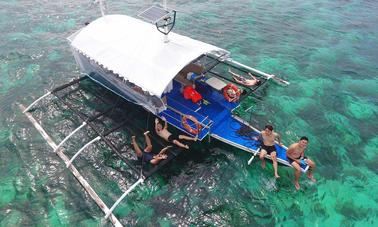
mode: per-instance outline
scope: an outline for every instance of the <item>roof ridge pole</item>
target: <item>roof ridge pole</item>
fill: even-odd
[[[169,41],[168,36],[168,32],[167,21],[165,21],[165,25],[166,25],[164,29],[166,34],[165,33],[164,39],[164,43],[168,43]],[[163,4],[164,10],[167,10],[167,0],[163,0]]]

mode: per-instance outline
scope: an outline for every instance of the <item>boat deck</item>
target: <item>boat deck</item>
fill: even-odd
[[[169,123],[182,131],[187,132],[183,127],[181,123],[181,117],[180,113],[192,115],[205,125],[210,126],[201,131],[198,137],[200,141],[208,134],[217,139],[226,143],[253,154],[259,153],[260,142],[255,139],[259,134],[259,131],[237,117],[232,116],[231,111],[239,105],[239,103],[231,103],[225,100],[222,93],[210,88],[203,82],[196,83],[196,90],[201,94],[203,98],[202,102],[194,103],[190,100],[186,100],[183,96],[180,90],[182,85],[175,81],[174,81],[172,91],[167,94],[167,103],[169,108],[161,113],[160,116],[165,116]],[[277,156],[277,161],[282,164],[287,166],[291,166],[286,156],[286,147],[276,144]],[[304,172],[307,170],[308,166],[301,166]],[[269,154],[266,158],[270,159]]]
[[[167,103],[168,109],[162,112],[161,112],[159,116],[164,116],[170,124],[175,126],[177,128],[188,133],[183,127],[181,121],[181,113],[194,116],[204,126],[198,136],[198,139],[201,140],[212,131],[213,125],[216,125],[221,122],[226,115],[230,114],[231,110],[237,107],[239,103],[231,103],[225,100],[222,94],[209,88],[209,87],[202,83],[196,84],[196,89],[202,96],[203,100],[197,103],[194,103],[190,100],[186,100],[183,96],[181,92],[182,85],[176,81],[173,81],[173,88],[171,92],[167,94]],[[195,125],[190,125],[193,127]]]

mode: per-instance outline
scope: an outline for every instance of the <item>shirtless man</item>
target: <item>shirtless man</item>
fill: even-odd
[[[189,146],[180,142],[181,139],[192,141],[197,141],[197,137],[194,137],[194,138],[184,135],[175,136],[168,131],[167,128],[167,122],[165,118],[166,117],[161,117],[164,121],[164,126],[160,123],[158,118],[155,119],[155,130],[157,134],[165,140],[174,144],[182,148],[189,149]]]
[[[168,148],[172,146],[168,146],[164,148],[156,155],[152,154],[152,144],[150,139],[148,135],[149,131],[148,131],[144,133],[146,144],[146,146],[144,150],[142,151],[136,141],[136,137],[134,136],[132,136],[132,144],[134,148],[136,154],[138,158],[142,159],[145,163],[146,162],[150,163],[154,165],[158,164],[161,160],[167,159],[167,157],[168,157],[166,153]]]
[[[304,156],[304,152],[308,144],[308,138],[304,136],[302,137],[301,137],[298,143],[295,143],[289,146],[286,153],[287,157],[289,160],[290,164],[294,167],[295,171],[295,182],[294,180],[295,187],[298,191],[300,189],[299,180],[299,178],[301,174],[301,170],[300,166],[301,162],[305,162],[309,165],[309,169],[307,175],[307,176],[312,182],[316,182],[316,180],[313,176],[313,172],[312,172],[315,168],[315,163],[311,160]]]
[[[265,160],[264,158],[267,154],[270,155],[273,162],[273,165],[275,178],[279,178],[280,176],[278,175],[277,168],[278,165],[276,156],[277,154],[275,146],[275,139],[277,139],[279,143],[280,146],[282,146],[281,142],[281,138],[279,134],[273,131],[273,126],[270,125],[266,125],[264,130],[261,132],[259,140],[261,140],[261,147],[260,156],[259,156],[262,162],[262,168],[265,168]]]
[[[229,69],[228,71],[231,75],[232,74],[234,80],[238,83],[249,87],[252,86],[257,85],[261,82],[258,79],[249,72],[248,71],[248,75],[252,78],[251,79],[247,79],[244,77],[240,75],[233,72]]]

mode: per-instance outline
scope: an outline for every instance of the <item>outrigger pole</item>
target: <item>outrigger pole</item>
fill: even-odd
[[[55,149],[58,147],[56,144],[32,115],[31,113],[27,112],[25,107],[21,104],[19,106],[21,110],[28,118],[35,127],[40,133],[50,146],[52,149],[56,150],[56,154],[61,158],[66,165],[70,162],[67,156],[63,153],[62,149]],[[76,168],[75,166],[71,165],[68,168],[75,177],[94,201],[95,201],[98,206],[105,214],[109,213],[109,209],[107,206],[84,178]],[[110,221],[112,222],[114,226],[119,227],[123,226],[122,225],[119,221],[112,212],[109,216]]]
[[[56,88],[51,91],[48,92],[36,100],[26,108],[23,111],[23,113],[25,113],[30,110],[30,108],[40,101],[41,100],[49,95],[64,89],[72,85],[76,84],[81,81],[88,78],[87,75],[88,74],[81,74],[86,76],[81,77],[70,82],[66,84],[60,86]]]
[[[118,219],[114,216],[113,211],[124,198],[147,178],[178,155],[174,150],[170,151],[171,153],[166,160],[161,162],[149,171],[145,172],[143,168],[143,162],[140,171],[134,166],[129,163],[121,154],[112,142],[105,137],[115,131],[125,126],[126,123],[130,123],[130,119],[134,117],[136,112],[132,112],[128,111],[121,120],[117,122],[117,125],[101,133],[92,122],[98,119],[102,116],[112,111],[117,104],[114,104],[93,116],[89,117],[77,110],[69,103],[59,95],[56,93],[85,79],[89,78],[86,73],[85,76],[74,80],[68,83],[58,87],[46,93],[31,104],[26,109],[23,105],[19,105],[20,109],[27,117],[51,147],[56,154],[62,159],[66,166],[105,214],[105,219],[109,219],[116,226],[122,226]],[[73,162],[88,146],[100,140],[104,141],[112,151],[136,173],[138,174],[138,180],[123,193],[112,206],[110,210],[96,193],[86,180],[83,177],[73,164]],[[81,125],[76,128],[57,145],[32,115],[29,111],[35,104],[50,94],[52,94],[65,105],[82,120]],[[87,125],[98,135],[94,138],[93,138],[78,150],[70,160],[64,153],[62,148],[63,144],[79,131]],[[97,97],[107,104],[111,104],[101,97]],[[132,133],[132,129],[127,129],[128,131]],[[161,141],[159,145],[163,145]]]

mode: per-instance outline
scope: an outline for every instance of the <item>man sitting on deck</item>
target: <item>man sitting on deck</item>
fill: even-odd
[[[229,69],[229,73],[232,74],[233,78],[237,83],[250,87],[256,85],[258,85],[262,82],[259,80],[249,72],[248,71],[248,75],[252,78],[251,79],[247,79],[244,77],[240,75],[233,72]]]
[[[164,148],[156,155],[152,154],[152,144],[150,139],[148,135],[149,131],[145,132],[144,134],[147,147],[142,151],[138,145],[136,141],[136,137],[134,136],[132,136],[132,144],[134,148],[136,154],[138,158],[142,159],[145,163],[146,162],[150,163],[154,165],[158,164],[161,160],[167,159],[167,157],[168,157],[166,153],[169,147],[171,147],[172,146],[168,146]]]
[[[304,136],[302,137],[301,137],[298,143],[295,143],[289,146],[287,150],[286,155],[289,160],[290,164],[294,167],[295,171],[295,182],[294,180],[295,187],[298,191],[300,189],[299,180],[299,178],[301,174],[301,168],[299,164],[304,163],[309,165],[309,169],[307,175],[307,176],[312,182],[316,182],[316,180],[313,176],[313,172],[312,172],[315,168],[315,163],[310,159],[305,156],[304,155],[304,151],[306,148],[308,144],[308,138]]]
[[[167,130],[167,122],[164,116],[160,117],[164,120],[164,126],[160,123],[158,118],[155,119],[155,130],[157,134],[165,140],[174,144],[182,148],[189,149],[189,146],[180,142],[179,140],[184,139],[184,140],[193,141],[197,141],[197,137],[194,137],[194,138],[184,135],[175,136]]]
[[[277,154],[275,146],[275,139],[277,138],[278,141],[281,147],[281,139],[279,134],[273,131],[273,126],[271,125],[266,125],[264,130],[261,132],[259,140],[261,140],[261,147],[260,156],[259,156],[262,162],[262,168],[265,168],[265,160],[264,158],[267,154],[270,155],[273,162],[273,166],[274,170],[275,178],[279,178],[280,176],[278,175],[277,166],[278,166],[277,161]]]

